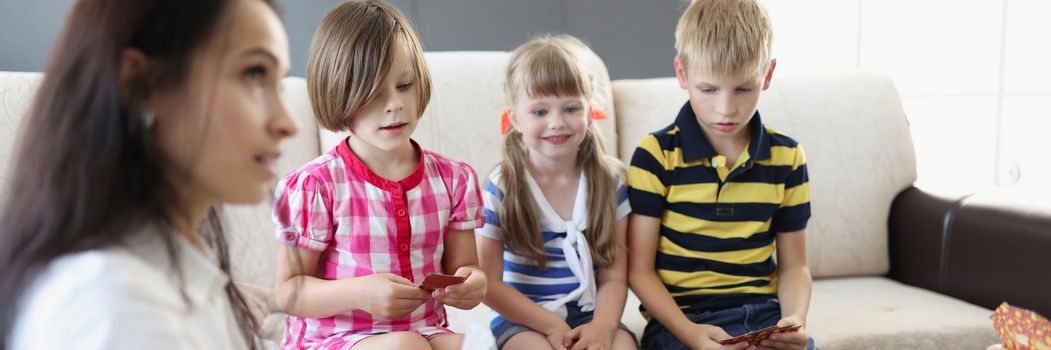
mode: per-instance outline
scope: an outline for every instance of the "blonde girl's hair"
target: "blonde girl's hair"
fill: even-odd
[[[349,130],[352,115],[362,108],[376,96],[380,85],[390,70],[394,54],[400,45],[407,49],[416,74],[414,87],[419,89],[418,109],[421,116],[429,101],[431,93],[431,79],[418,36],[407,17],[396,8],[381,0],[361,0],[342,3],[327,14],[314,34],[309,52],[306,75],[308,92],[316,120],[324,128],[335,131]]]
[[[519,91],[525,91],[528,96],[581,96],[592,102],[593,77],[581,59],[582,54],[595,54],[579,39],[566,35],[540,37],[521,45],[512,53],[506,75],[505,91],[511,106],[515,105]],[[534,261],[541,270],[546,269],[546,259],[536,203],[529,190],[526,180],[528,150],[522,139],[522,134],[513,128],[505,135],[500,166],[502,174],[500,182],[506,193],[499,214],[504,234],[503,240],[511,251]],[[600,133],[594,122],[590,121],[583,141],[578,152],[577,163],[582,168],[587,179],[588,213],[588,227],[585,232],[594,262],[601,267],[608,267],[614,262],[615,250],[617,191],[617,178],[623,174],[623,168],[618,160],[605,154]]]

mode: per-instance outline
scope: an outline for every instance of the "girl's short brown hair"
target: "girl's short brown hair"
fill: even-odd
[[[391,69],[395,49],[401,44],[407,49],[414,67],[419,95],[418,105],[421,116],[430,98],[431,80],[418,35],[405,15],[396,8],[381,0],[362,0],[342,3],[327,14],[313,36],[307,64],[307,88],[316,120],[322,127],[334,131],[343,131],[349,128],[352,115],[363,107],[375,97],[380,84]]]

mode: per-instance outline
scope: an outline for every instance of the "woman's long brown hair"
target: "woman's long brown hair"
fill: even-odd
[[[64,255],[120,245],[134,234],[157,232],[166,246],[173,267],[177,269],[171,213],[185,212],[177,203],[174,187],[161,172],[166,161],[154,145],[138,105],[151,95],[176,90],[190,72],[194,54],[218,33],[217,26],[232,1],[208,0],[80,0],[73,6],[47,63],[44,76],[25,121],[10,167],[11,175],[0,203],[0,330],[0,350],[6,349],[25,291],[50,262]],[[135,48],[151,59],[150,75],[134,81],[130,88],[120,92],[119,74],[122,49]],[[219,255],[219,267],[229,275],[231,269],[228,249],[217,208],[212,208],[198,232]],[[250,348],[258,348],[255,335],[258,325],[243,296],[231,281],[225,288],[243,337]]]

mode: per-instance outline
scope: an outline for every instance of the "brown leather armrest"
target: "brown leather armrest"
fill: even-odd
[[[945,269],[944,252],[947,247],[947,229],[952,222],[953,210],[959,205],[960,199],[934,195],[911,186],[899,194],[892,204],[889,221],[889,238],[890,270],[887,276],[904,283],[940,292],[944,290],[942,277]]]
[[[945,260],[944,293],[989,308],[994,308],[1003,301],[1033,310],[1045,316],[1051,316],[1051,200],[1019,191],[997,191],[973,195],[962,202],[952,222]]]

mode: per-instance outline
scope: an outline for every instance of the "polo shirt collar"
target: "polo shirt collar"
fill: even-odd
[[[674,123],[678,129],[683,155],[683,161],[688,162],[714,157],[718,154],[704,134],[691,107],[690,103],[687,101],[680,110]],[[758,111],[756,111],[749,124],[749,128],[752,135],[748,148],[748,153],[752,159],[770,159],[770,136],[766,131]]]

